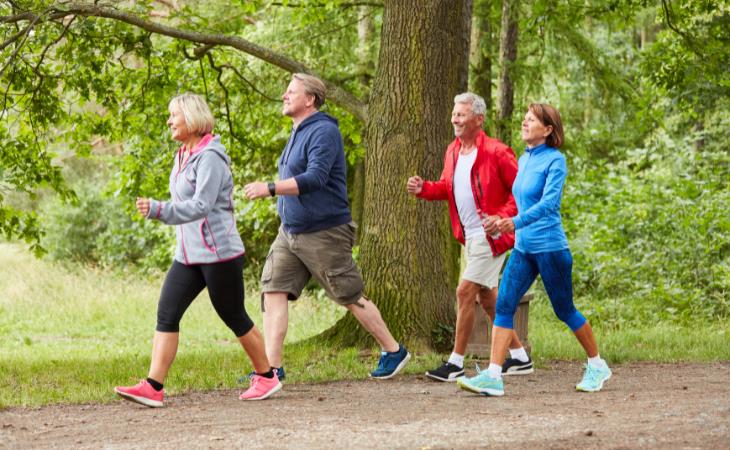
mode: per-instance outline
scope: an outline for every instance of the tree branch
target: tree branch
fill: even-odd
[[[72,4],[57,5],[50,8],[50,12],[42,17],[31,13],[25,13],[12,16],[0,16],[0,23],[16,23],[22,21],[32,20],[36,22],[57,19],[71,15],[106,18],[126,23],[153,33],[196,43],[218,46],[226,46],[234,48],[264,61],[291,73],[300,72],[309,73],[322,79],[326,85],[329,98],[359,119],[365,121],[367,117],[367,104],[363,102],[345,89],[333,82],[324,78],[300,62],[236,36],[229,36],[221,34],[213,34],[175,28],[147,20],[133,14],[117,10],[110,7],[87,4]]]
[[[699,56],[703,58],[703,53],[695,43],[694,39],[679,29],[672,23],[671,18],[671,12],[670,7],[667,3],[666,0],[662,0],[662,7],[666,21],[668,27],[680,36],[687,43],[689,48]]]
[[[371,2],[365,1],[357,2],[359,1],[352,1],[354,2],[344,3],[338,5],[343,8],[347,8],[363,6],[376,7],[384,7],[384,2],[372,1]],[[292,8],[309,7],[320,7],[325,6],[325,3],[320,3],[316,4],[310,3],[305,4],[299,3],[295,3],[289,2],[285,4],[281,2],[272,2],[270,6],[284,6]]]

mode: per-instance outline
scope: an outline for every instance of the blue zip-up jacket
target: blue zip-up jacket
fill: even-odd
[[[346,164],[343,141],[336,119],[322,112],[316,112],[300,123],[298,127],[294,128],[278,162],[278,175],[281,180],[295,177],[300,195],[283,195],[278,197],[277,208],[285,231],[293,234],[313,232],[352,222],[348,201],[346,181]]]
[[[518,161],[518,172],[513,184],[512,190],[518,209],[518,215],[513,217],[516,233],[516,239],[514,248],[524,253],[540,253],[568,249],[568,242],[561,221],[560,208],[562,191],[567,175],[566,157],[557,149],[543,144],[531,149],[528,148]]]
[[[187,162],[181,167],[181,149],[177,152],[174,165],[169,178],[171,201],[161,201],[150,199],[150,210],[147,218],[158,220],[166,224],[175,225],[177,246],[174,259],[185,265],[218,263],[234,259],[244,254],[244,246],[236,226],[233,202],[233,183],[229,158],[219,136],[207,134],[191,152]]]

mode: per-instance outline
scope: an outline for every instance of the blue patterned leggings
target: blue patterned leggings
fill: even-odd
[[[558,318],[565,323],[574,332],[580,328],[586,321],[585,317],[575,308],[573,301],[572,276],[572,255],[568,249],[551,252],[529,254],[514,249],[510,256],[501,281],[499,287],[494,325],[499,327],[512,329],[514,316],[520,300],[540,274],[554,311]]]

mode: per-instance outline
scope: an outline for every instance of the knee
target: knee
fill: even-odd
[[[223,320],[229,328],[234,333],[236,337],[240,337],[244,336],[250,332],[254,328],[254,324],[248,315],[244,315],[246,316],[237,320]]]
[[[461,283],[457,288],[456,293],[457,301],[460,308],[462,308],[468,305],[473,305],[476,301],[476,292],[470,284],[466,283]]]
[[[556,310],[555,312],[558,318],[563,322],[574,332],[580,328],[586,321],[585,317],[576,309],[573,306],[573,308],[561,310]]]
[[[180,319],[176,317],[165,314],[158,313],[157,320],[156,331],[161,332],[179,332],[179,327]]]
[[[516,309],[516,304],[506,299],[498,299],[494,307],[496,315],[507,316],[514,316]]]

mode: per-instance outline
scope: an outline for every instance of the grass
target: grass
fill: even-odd
[[[12,406],[34,406],[57,403],[107,402],[115,400],[110,387],[121,384],[133,384],[147,373],[157,300],[164,275],[146,277],[75,266],[66,266],[34,258],[19,245],[0,243],[0,342],[0,408]],[[205,293],[193,303],[182,322],[179,354],[166,381],[166,390],[171,396],[186,391],[235,388],[239,377],[251,370],[251,365],[234,337],[213,311]],[[327,300],[309,296],[292,304],[285,353],[288,383],[318,382],[342,379],[365,379],[377,359],[377,349],[337,349],[321,346],[305,339],[329,327],[345,312]],[[730,360],[730,325],[722,323],[686,326],[659,323],[637,328],[606,331],[596,328],[602,353],[613,363],[641,360],[672,361],[699,361]],[[531,307],[530,334],[534,358],[538,366],[555,359],[584,359],[582,351],[565,327],[553,317],[547,301],[540,300],[539,295]],[[415,355],[405,373],[422,373],[438,364],[444,355],[428,353]],[[254,321],[262,325],[256,283],[249,283],[246,306]]]

